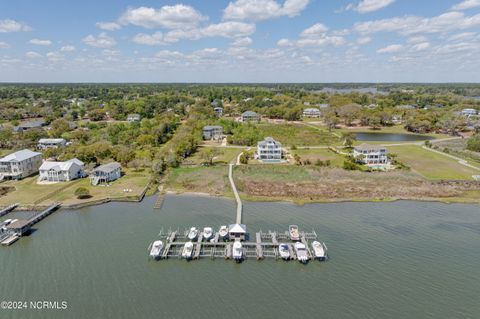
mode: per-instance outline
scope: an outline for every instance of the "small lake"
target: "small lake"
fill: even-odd
[[[430,136],[425,135],[411,134],[384,133],[364,132],[359,132],[355,134],[357,141],[381,141],[396,142],[415,141],[419,141],[432,140],[435,138]]]

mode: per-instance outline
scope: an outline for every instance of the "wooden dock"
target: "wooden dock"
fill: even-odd
[[[0,211],[0,217],[2,217],[14,210],[15,208],[19,206],[19,204],[17,203],[10,205],[7,207],[1,210]]]

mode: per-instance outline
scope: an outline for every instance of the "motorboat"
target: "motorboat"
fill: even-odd
[[[297,260],[302,263],[306,263],[308,260],[307,250],[305,245],[304,244],[300,242],[296,242],[294,248],[295,246],[295,251],[297,256]]]
[[[188,260],[192,258],[193,251],[193,247],[194,247],[193,243],[190,241],[185,244],[182,253],[182,257]]]
[[[293,241],[299,241],[300,239],[300,237],[298,227],[297,225],[290,225],[289,227],[289,231],[290,239]]]
[[[224,241],[227,238],[228,234],[228,227],[224,225],[225,226],[221,226],[219,230],[219,237],[223,239]]]
[[[0,227],[8,226],[12,221],[12,219],[8,219],[6,220],[0,224]]]
[[[312,243],[313,253],[315,258],[319,260],[326,260],[327,256],[327,248],[324,243],[321,243],[317,241],[313,241]]]
[[[198,231],[195,227],[191,227],[191,228],[188,233],[188,236],[187,236],[189,240],[195,240],[198,236]]]
[[[238,262],[240,262],[243,258],[243,251],[241,242],[237,240],[233,244],[233,259]]]
[[[283,243],[282,242],[279,246],[279,253],[282,259],[287,260],[291,259],[290,258],[290,253],[288,245],[289,244]]]
[[[203,239],[204,237],[205,241],[208,241],[213,238],[214,234],[213,229],[210,227],[205,227],[203,230]]]
[[[150,251],[150,257],[155,258],[161,257],[160,256],[163,249],[163,243],[161,240],[157,240],[152,243]]]

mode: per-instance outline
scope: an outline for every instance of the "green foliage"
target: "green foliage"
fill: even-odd
[[[74,195],[77,196],[78,199],[86,199],[91,197],[90,193],[88,189],[84,187],[80,187],[75,190]]]
[[[252,124],[245,124],[237,127],[232,130],[233,135],[229,137],[228,142],[233,144],[251,146],[256,145],[257,142],[263,139],[259,132],[257,127]]]
[[[480,134],[476,134],[467,141],[467,149],[471,151],[480,152]]]

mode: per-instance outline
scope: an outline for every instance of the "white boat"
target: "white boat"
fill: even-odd
[[[190,240],[194,240],[196,239],[198,235],[198,231],[195,227],[191,227],[191,228],[188,234],[188,239]]]
[[[213,239],[214,234],[213,229],[210,227],[205,227],[203,230],[203,239],[204,237],[205,241],[209,241],[212,237]]]
[[[243,258],[243,252],[242,245],[240,241],[235,241],[233,245],[233,257],[235,261],[240,262]]]
[[[301,263],[305,263],[308,261],[308,257],[306,247],[303,243],[299,242],[296,242],[294,248],[295,246],[295,251],[297,256],[297,260],[301,262]]]
[[[228,227],[224,225],[225,226],[221,226],[219,230],[219,237],[223,239],[226,239],[228,235]]]
[[[191,259],[192,257],[193,252],[193,248],[194,246],[192,242],[187,242],[184,246],[182,253],[182,257],[186,259]]]
[[[321,243],[317,241],[313,241],[315,242],[312,242],[313,253],[316,259],[323,260],[325,260],[327,256],[327,249],[324,243]]]
[[[282,259],[287,260],[291,259],[290,258],[290,253],[288,245],[289,244],[283,243],[282,242],[279,246],[279,253]]]
[[[297,225],[290,225],[289,227],[289,231],[290,237],[292,241],[296,241],[300,240],[300,237],[298,227]]]
[[[152,243],[150,251],[150,257],[154,258],[158,258],[160,255],[163,249],[163,243],[161,240],[157,240]]]
[[[8,219],[6,220],[0,224],[0,227],[8,226],[12,221],[12,219]]]

